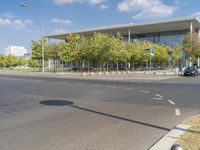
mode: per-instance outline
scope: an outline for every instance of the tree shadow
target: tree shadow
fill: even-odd
[[[200,131],[197,131],[189,129],[184,129],[179,127],[175,127],[176,130],[180,130],[186,132],[188,132],[196,134],[200,134]]]
[[[68,106],[74,108],[81,110],[82,110],[93,113],[108,117],[117,119],[128,122],[141,125],[149,127],[158,129],[166,131],[170,131],[171,129],[155,125],[139,121],[130,119],[117,116],[101,112],[100,112],[93,110],[85,108],[80,107],[75,105],[70,105],[72,106]]]
[[[153,128],[166,131],[169,132],[171,129],[152,124],[139,121],[126,118],[110,114],[102,112],[97,111],[90,109],[85,108],[77,106],[78,105],[73,105],[75,104],[71,101],[63,100],[43,100],[45,101],[40,101],[40,104],[44,105],[53,106],[68,106],[72,108],[77,109],[84,111],[91,112],[89,113],[94,113],[100,115],[112,118],[124,121],[131,123],[137,124],[145,126],[152,128]]]
[[[45,101],[40,101],[40,104],[51,106],[67,106],[75,104],[71,101],[63,100],[43,100]]]

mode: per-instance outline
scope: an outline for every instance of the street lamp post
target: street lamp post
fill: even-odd
[[[24,3],[20,3],[20,5],[30,11],[34,17],[35,17],[37,22],[38,22],[40,30],[41,38],[42,42],[41,40],[42,44],[41,42],[42,46],[42,72],[45,72],[44,67],[44,42],[43,38],[42,25],[40,21],[38,16],[37,15],[28,5]]]
[[[150,65],[149,63],[150,69],[150,77],[151,79],[152,69],[152,56],[154,53],[154,49],[152,48],[148,48],[143,50],[148,51],[149,51],[150,56],[149,54],[150,60]]]

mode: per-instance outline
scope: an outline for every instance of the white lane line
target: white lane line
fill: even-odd
[[[74,83],[74,85],[84,85],[81,83]]]
[[[163,98],[163,96],[158,94],[155,94],[156,98],[157,97]]]
[[[150,99],[157,100],[164,100],[162,98],[155,97],[153,98]]]
[[[141,90],[140,92],[142,93],[149,94],[150,92],[149,91]]]
[[[123,88],[123,89],[132,91],[134,89],[130,88]]]
[[[175,105],[175,102],[171,101],[173,100],[168,100],[169,103],[173,105]]]
[[[181,110],[176,108],[175,110],[175,114],[176,116],[180,116],[181,115],[180,111]]]
[[[113,88],[118,88],[115,86],[108,86],[106,87]]]
[[[96,87],[100,87],[101,85],[96,84],[92,84],[91,86]]]

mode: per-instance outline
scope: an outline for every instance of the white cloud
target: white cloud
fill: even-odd
[[[56,29],[51,33],[56,34],[66,33],[66,30],[62,29]]]
[[[108,8],[108,5],[104,4],[102,4],[98,7],[103,10]]]
[[[7,26],[12,24],[10,20],[11,19],[4,19],[0,18],[0,26]]]
[[[139,20],[148,19],[162,18],[167,17],[173,14],[173,13],[176,9],[176,7],[170,6],[163,3],[163,0],[128,0],[122,0],[118,5],[118,10],[121,12],[131,12],[138,13],[131,18]]]
[[[24,29],[26,30],[22,30],[29,33],[41,34],[41,32],[36,30],[37,31],[29,29]]]
[[[70,4],[76,2],[82,2],[84,0],[53,0],[54,3],[58,5]]]
[[[106,0],[88,0],[89,2],[90,3],[94,5],[96,5],[104,3]]]
[[[193,17],[195,17],[200,18],[200,11],[198,12],[196,12],[191,15]]]
[[[174,3],[178,5],[186,5],[192,1],[190,0],[174,0]]]
[[[15,18],[15,14],[13,12],[7,11],[9,12],[6,12],[2,15],[7,18],[12,18],[10,19]]]
[[[14,27],[18,29],[23,29],[27,27],[27,25],[32,23],[32,21],[27,19],[26,20],[22,20],[16,19],[15,21],[14,19],[12,23],[13,27]]]
[[[73,23],[69,20],[67,19],[63,19],[53,18],[55,19],[51,19],[50,22],[55,23],[66,24],[64,25],[69,24]]]
[[[99,5],[107,1],[108,0],[53,0],[53,1],[56,5],[60,5],[71,4],[77,2],[81,3],[86,2],[93,5]]]

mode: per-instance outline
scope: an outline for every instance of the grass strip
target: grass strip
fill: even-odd
[[[196,115],[198,116],[195,116],[184,122],[184,124],[190,125],[191,126],[188,130],[188,131],[183,134],[180,138],[180,139],[176,141],[176,143],[182,146],[184,150],[200,150],[200,115]]]

